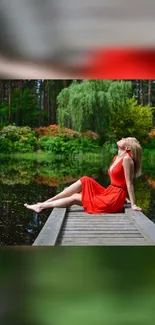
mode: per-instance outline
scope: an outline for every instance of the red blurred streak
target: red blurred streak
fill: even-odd
[[[85,78],[94,79],[155,79],[155,49],[125,49],[121,48],[115,49],[117,48],[111,49],[103,49],[95,51],[91,54],[88,62],[87,69],[85,74]]]

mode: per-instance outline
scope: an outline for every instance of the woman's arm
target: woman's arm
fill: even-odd
[[[127,156],[123,158],[123,164],[125,176],[127,187],[128,192],[131,203],[131,206],[133,210],[139,211],[143,210],[141,208],[136,206],[135,202],[135,198],[133,182],[134,174],[134,163],[131,157]]]

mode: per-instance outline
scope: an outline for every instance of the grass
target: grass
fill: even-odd
[[[78,154],[68,156],[61,154],[60,155],[51,153],[49,152],[43,152],[43,151],[31,153],[24,153],[4,154],[0,154],[0,158],[7,158],[16,159],[33,160],[44,161],[49,160],[51,161],[60,160],[58,161],[65,160],[79,159],[89,163],[90,161],[95,163],[101,161],[103,164],[108,162],[110,164],[111,160],[115,154],[117,154],[116,149],[115,151],[112,147],[110,151],[109,145],[106,149],[106,147],[102,147],[98,149],[94,152],[89,152],[85,153],[81,152]],[[155,155],[155,149],[143,149],[143,150],[142,160],[147,163],[152,162],[154,163]]]

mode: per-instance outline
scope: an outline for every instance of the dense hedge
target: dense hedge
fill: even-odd
[[[0,153],[12,153],[19,152],[24,153],[29,152],[33,152],[37,150],[41,150],[45,152],[50,152],[54,154],[66,154],[64,155],[75,154],[81,152],[87,152],[87,151],[99,148],[99,139],[98,135],[90,131],[82,134],[69,129],[65,129],[60,130],[55,126],[51,126],[47,128],[40,128],[33,130],[29,127],[18,127],[14,125],[10,125],[3,128],[0,132]]]

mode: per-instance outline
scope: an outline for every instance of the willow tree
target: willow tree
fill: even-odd
[[[147,132],[152,125],[152,112],[149,106],[144,107],[138,104],[133,96],[132,81],[121,81],[113,80],[115,81],[101,80],[84,80],[83,82],[79,83],[75,80],[69,87],[62,90],[58,97],[58,121],[59,125],[69,127],[79,132],[89,130],[91,130],[98,133],[102,139],[108,139],[115,140],[122,136],[130,136],[135,135],[140,139],[146,136]]]
[[[81,83],[77,83],[75,80],[69,87],[62,90],[58,97],[58,123],[62,126],[66,126],[72,128],[77,131],[81,132],[82,131],[91,130],[98,133],[100,136],[105,135],[110,131],[110,121],[113,115],[113,112],[119,110],[125,103],[126,98],[131,96],[131,82],[102,80],[85,80]]]
[[[95,80],[86,80],[80,83],[74,81],[69,87],[62,90],[58,97],[58,122],[61,126],[65,126],[70,127],[79,132],[92,129],[91,130],[100,134],[103,130],[108,124],[108,116],[107,95],[107,91],[110,85],[111,81]]]

